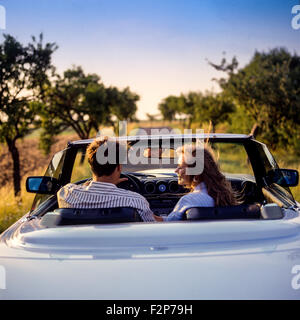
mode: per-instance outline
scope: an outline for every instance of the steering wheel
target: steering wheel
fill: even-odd
[[[129,174],[127,174],[121,173],[120,178],[126,178],[129,180],[125,181],[124,181],[118,184],[117,187],[127,190],[129,190],[135,192],[140,193],[140,184],[139,180],[135,177]]]

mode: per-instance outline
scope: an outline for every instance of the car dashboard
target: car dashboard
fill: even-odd
[[[120,187],[132,191],[137,192],[146,198],[153,213],[157,215],[168,215],[173,209],[180,198],[184,195],[190,191],[186,188],[178,184],[177,175],[172,173],[145,174],[139,173],[131,173],[133,172],[124,174],[125,177],[129,178],[129,181],[118,185]]]
[[[179,199],[184,195],[190,192],[190,190],[178,184],[178,179],[176,173],[155,173],[147,174],[136,172],[131,172],[124,175],[129,178],[129,182],[122,183],[118,186],[125,189],[137,192],[146,198],[153,213],[157,215],[168,215],[174,208]],[[254,180],[250,177],[226,175],[227,180],[229,181],[239,200],[244,204],[249,204],[262,201],[259,191]]]

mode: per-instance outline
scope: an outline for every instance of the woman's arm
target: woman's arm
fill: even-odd
[[[183,220],[185,211],[190,208],[189,203],[189,202],[186,196],[183,196],[177,203],[173,210],[164,220],[165,221],[174,221]]]

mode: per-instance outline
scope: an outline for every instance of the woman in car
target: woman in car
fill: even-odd
[[[171,213],[163,220],[168,221],[183,220],[186,210],[193,207],[199,207],[230,206],[238,204],[235,194],[231,187],[230,183],[226,180],[225,176],[221,173],[218,165],[214,158],[212,149],[208,146],[187,146],[179,148],[176,152],[179,154],[178,166],[175,171],[178,175],[178,183],[190,189],[192,191],[180,199]],[[202,172],[197,173],[197,167],[203,168]],[[191,160],[195,160],[193,164]]]

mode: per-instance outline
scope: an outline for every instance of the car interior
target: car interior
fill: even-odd
[[[221,146],[214,146],[214,150],[217,155],[220,168],[235,191],[240,205],[228,207],[198,208],[190,208],[184,215],[185,221],[243,219],[279,219],[283,217],[282,209],[278,206],[269,205],[272,199],[268,199],[262,189],[258,187],[246,153],[242,145],[228,144]],[[170,150],[164,149],[163,153],[149,151],[142,153],[145,158],[150,154],[158,157],[155,164],[131,165],[123,165],[121,177],[126,177],[127,181],[120,183],[118,187],[141,194],[146,198],[153,213],[159,216],[167,216],[174,208],[179,199],[190,191],[179,184],[175,171],[176,165],[174,149]],[[53,195],[38,207],[35,214],[40,220],[41,227],[52,227],[62,225],[99,224],[133,222],[140,222],[141,220],[135,209],[131,208],[87,209],[58,208],[56,195]],[[71,183],[83,184],[91,180],[91,173],[85,157],[85,149],[77,151],[71,179]],[[164,163],[164,158],[171,159],[171,163]]]

